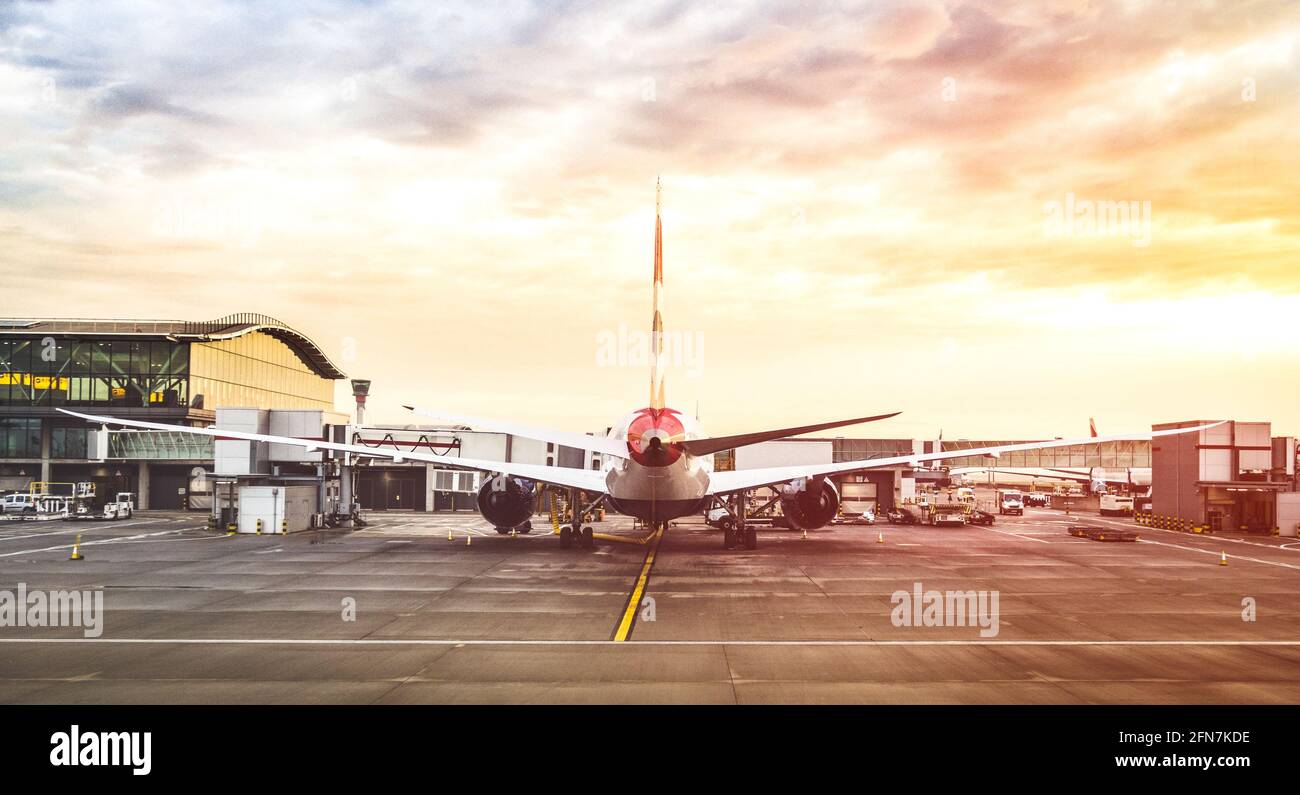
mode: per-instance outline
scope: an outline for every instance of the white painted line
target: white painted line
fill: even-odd
[[[92,546],[115,543],[178,533],[183,532],[189,528],[178,528],[176,529],[145,534],[92,541],[81,542],[82,547]],[[0,558],[66,549],[71,549],[75,544],[66,544],[57,546],[19,551],[0,554]]]
[[[1144,533],[1149,532],[1159,532],[1182,537],[1187,537],[1211,541],[1216,540],[1270,549],[1288,549],[1288,551],[1300,551],[1289,548],[1297,541],[1290,544],[1269,544],[1229,537],[1218,537],[1211,534],[1191,534],[1165,528],[1142,526],[1115,519],[1103,517],[1095,520],[1113,526],[1118,525],[1125,529],[1134,529]]]
[[[983,529],[1011,537],[1041,543],[1053,543],[1041,539],[1015,533],[998,530],[991,527],[984,527]]]
[[[171,521],[173,520],[151,519],[146,520],[122,523],[110,522],[94,522],[88,521],[75,529],[59,530],[53,530],[43,533],[34,533],[23,535],[0,535],[0,541],[17,540],[21,539],[81,533],[86,532],[82,528],[86,526],[99,526],[115,528],[122,528],[147,524],[154,524],[160,521]]]
[[[609,640],[428,639],[344,639],[198,638],[171,639],[159,638],[0,638],[0,644],[83,644],[146,645],[208,645],[389,646],[652,646],[775,646],[864,647],[903,646],[920,647],[956,646],[1121,647],[1300,647],[1300,640],[993,640],[986,639],[952,640],[630,640],[621,642]]]
[[[1213,551],[1215,550],[1173,544],[1145,539],[1138,539],[1139,543],[1145,543],[1197,552],[1218,557],[1223,551]],[[1240,560],[1287,568],[1296,570],[1300,570],[1300,565],[1265,560],[1237,555],[1226,556],[1233,560]]]

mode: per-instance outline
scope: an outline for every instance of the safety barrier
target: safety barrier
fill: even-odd
[[[1195,534],[1213,534],[1210,526],[1197,523],[1191,520],[1176,517],[1152,514],[1136,513],[1133,517],[1135,523],[1141,526]]]

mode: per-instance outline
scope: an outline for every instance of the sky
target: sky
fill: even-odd
[[[842,431],[846,435],[978,439],[1086,435],[1088,416],[1107,434],[1183,419],[1273,420],[1275,433],[1300,434],[1300,5],[1293,2],[854,2],[700,3],[130,2],[0,4],[0,262],[10,316],[193,319],[260,311],[310,335],[349,375],[373,379],[368,421],[409,422],[402,403],[592,431],[645,404],[656,179],[662,178],[668,402],[721,434],[902,410],[900,418]]]

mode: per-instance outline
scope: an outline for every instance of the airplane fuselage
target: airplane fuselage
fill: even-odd
[[[712,456],[693,456],[674,443],[682,440],[704,438],[702,428],[694,418],[670,408],[658,409],[645,408],[632,413],[611,429],[609,437],[627,443],[627,457],[611,457],[603,462],[608,499],[616,510],[651,523],[663,522],[700,512],[706,507],[713,464]]]

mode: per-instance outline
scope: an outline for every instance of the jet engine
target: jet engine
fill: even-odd
[[[810,478],[788,484],[782,488],[781,505],[783,513],[794,529],[806,530],[819,528],[828,524],[836,515],[840,502],[840,496],[833,482],[823,478]]]
[[[513,528],[527,521],[535,510],[537,498],[533,482],[501,474],[484,481],[477,494],[477,506],[482,516],[497,528]]]

